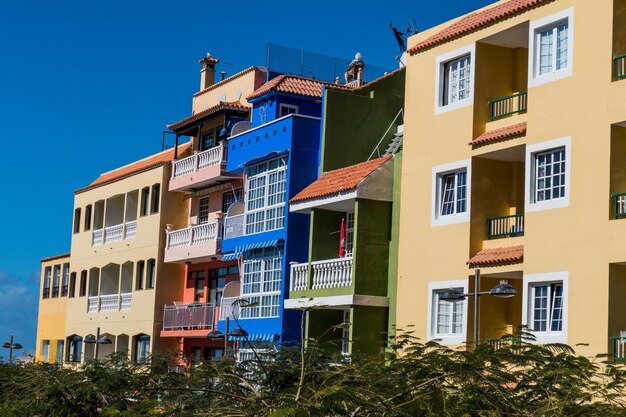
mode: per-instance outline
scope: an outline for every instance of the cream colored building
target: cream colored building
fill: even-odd
[[[589,343],[576,349],[585,355],[613,350],[623,357],[624,339],[610,340],[626,331],[626,247],[622,242],[626,231],[626,197],[618,195],[626,191],[626,81],[622,80],[626,67],[626,0],[505,0],[413,36],[409,40],[405,103],[405,131],[401,205],[397,325],[401,329],[413,324],[416,336],[453,345],[473,340],[473,299],[449,303],[440,299],[443,290],[473,291],[474,268],[481,268],[481,291],[488,291],[502,279],[517,288],[518,296],[506,300],[483,295],[480,305],[480,340],[497,338],[523,324],[533,330],[538,342]]]
[[[71,250],[71,279],[74,289],[67,301],[67,316],[65,325],[66,361],[72,363],[94,358],[96,343],[83,343],[88,336],[111,340],[111,344],[98,344],[98,357],[103,358],[115,351],[128,350],[134,362],[143,362],[153,350],[176,349],[176,344],[159,338],[164,305],[178,299],[182,293],[182,266],[163,262],[166,224],[182,225],[187,219],[186,206],[178,195],[167,191],[174,151],[170,149],[126,166],[103,174],[88,186],[75,192],[73,232]],[[179,146],[179,152],[186,153],[190,144]]]
[[[40,297],[38,315],[38,324],[36,342],[36,352],[35,356],[37,361],[49,363],[63,363],[65,340],[65,325],[67,297],[73,290],[70,286],[70,253],[45,258],[41,260]]]

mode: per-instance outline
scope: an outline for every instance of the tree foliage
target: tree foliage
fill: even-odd
[[[39,416],[81,417],[100,416],[175,416],[360,417],[442,416],[459,417],[560,416],[626,416],[626,373],[623,367],[598,358],[591,359],[577,355],[566,345],[536,345],[525,335],[504,338],[496,343],[480,345],[477,350],[453,349],[432,342],[422,343],[409,333],[402,333],[390,342],[389,347],[376,356],[346,358],[329,353],[328,347],[309,339],[306,348],[284,347],[278,352],[259,354],[260,358],[239,364],[230,358],[189,367],[185,374],[168,372],[168,364],[177,359],[170,356],[153,356],[150,366],[129,364],[126,354],[116,354],[104,361],[89,362],[76,369],[37,364],[22,366],[0,366],[0,416]]]

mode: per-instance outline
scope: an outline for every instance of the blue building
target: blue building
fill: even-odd
[[[300,327],[301,311],[283,309],[284,299],[289,297],[289,262],[301,262],[308,259],[309,218],[307,214],[290,213],[287,204],[290,199],[318,177],[320,148],[320,124],[322,91],[326,83],[289,75],[281,75],[268,81],[246,99],[253,105],[251,123],[245,126],[240,134],[235,127],[227,141],[227,172],[244,176],[244,200],[232,205],[226,214],[222,244],[223,260],[240,259],[241,281],[228,284],[224,290],[218,330],[226,333],[226,318],[237,317],[241,327],[249,334],[247,339],[261,349],[275,343],[287,343],[300,340]],[[231,336],[231,340],[239,341],[239,360],[251,354],[242,337]],[[229,320],[230,332],[237,325]]]

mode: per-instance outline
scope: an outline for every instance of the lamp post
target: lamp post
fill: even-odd
[[[108,338],[104,336],[100,337],[100,327],[97,328],[96,337],[94,338],[93,336],[89,335],[85,337],[84,342],[84,343],[91,344],[95,344],[94,359],[94,360],[98,360],[99,345],[102,344],[107,345],[112,343],[111,339]]]
[[[480,269],[476,268],[474,276],[474,292],[465,294],[459,291],[451,289],[443,292],[439,297],[440,300],[450,302],[465,300],[468,297],[474,297],[474,348],[478,348],[479,334],[479,301],[481,296],[485,295],[489,295],[501,298],[510,298],[516,296],[518,291],[505,280],[500,281],[498,285],[495,286],[489,291],[480,292]]]
[[[1,347],[9,349],[10,354],[9,359],[9,364],[12,364],[13,358],[13,350],[16,349],[21,349],[24,347],[19,343],[14,342],[14,337],[12,334],[10,337],[10,342],[5,342]]]

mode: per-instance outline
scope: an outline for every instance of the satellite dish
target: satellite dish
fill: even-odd
[[[250,129],[251,127],[251,122],[247,121],[240,121],[233,125],[232,129],[231,130],[231,136],[234,136],[244,132]]]

